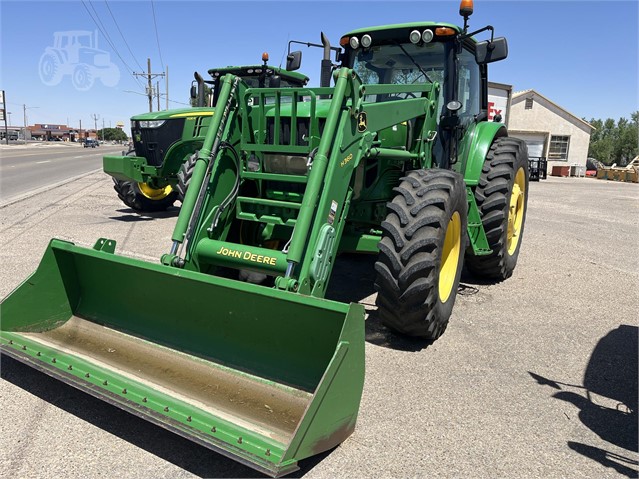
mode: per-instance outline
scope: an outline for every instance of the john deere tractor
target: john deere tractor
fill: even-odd
[[[142,114],[131,117],[131,133],[133,141],[133,149],[122,156],[106,156],[103,162],[104,171],[113,177],[115,191],[124,204],[139,212],[153,212],[166,210],[178,200],[182,201],[191,176],[196,157],[194,153],[202,146],[219,92],[219,80],[227,74],[238,75],[251,87],[304,87],[309,79],[304,75],[291,70],[299,68],[301,56],[299,51],[289,55],[288,70],[267,65],[268,55],[264,53],[262,65],[217,68],[207,71],[213,79],[205,80],[196,72],[191,94],[195,108],[177,109]]]
[[[115,241],[100,238],[92,250],[53,239],[36,273],[2,302],[1,351],[194,441],[276,477],[296,470],[298,461],[336,446],[354,431],[364,380],[364,308],[356,302],[346,304],[323,298],[340,251],[376,254],[375,274],[379,318],[393,331],[430,340],[439,339],[449,323],[464,262],[473,274],[499,281],[511,276],[522,244],[528,187],[527,152],[523,142],[509,137],[503,124],[487,121],[487,64],[507,58],[506,40],[493,37],[492,26],[469,33],[467,23],[473,7],[465,0],[460,10],[465,26],[425,22],[356,29],[341,37],[338,63],[324,62],[322,87],[256,88],[232,72],[220,77],[215,114],[209,118],[168,251],[157,264],[114,254]],[[144,162],[136,181],[147,181],[157,170]],[[479,42],[474,36],[489,31],[491,39]],[[170,148],[187,151],[180,140]],[[196,117],[184,124],[197,128]]]

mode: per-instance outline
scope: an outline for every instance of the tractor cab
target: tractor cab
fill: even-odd
[[[474,35],[493,28],[489,26],[468,34],[467,20],[472,12],[472,6],[459,10],[465,20],[463,28],[449,23],[425,22],[391,25],[354,30],[342,36],[340,43],[344,50],[341,56],[341,66],[353,69],[363,85],[416,85],[415,91],[405,91],[400,93],[369,95],[365,97],[367,102],[381,102],[420,97],[425,93],[419,86],[430,83],[436,85],[438,100],[436,118],[438,129],[434,148],[435,160],[440,167],[447,168],[456,163],[463,148],[459,141],[480,121],[487,121],[487,64],[507,57],[507,46],[505,38],[493,38],[479,43],[475,40]],[[408,129],[421,126],[409,122]]]
[[[204,80],[196,71],[191,90],[191,99],[196,101],[197,106],[214,106],[217,102],[220,90],[220,79],[227,74],[232,74],[241,78],[249,88],[301,88],[307,85],[309,78],[303,74],[268,65],[269,53],[262,54],[263,65],[229,66],[221,68],[215,68],[208,70],[211,80]]]

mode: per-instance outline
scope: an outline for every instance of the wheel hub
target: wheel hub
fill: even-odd
[[[173,190],[172,185],[167,185],[161,188],[154,188],[145,183],[139,182],[138,186],[142,195],[151,200],[155,201],[163,199],[167,197]]]
[[[459,212],[455,211],[450,220],[447,228],[443,246],[439,275],[439,286],[438,288],[440,301],[444,303],[448,300],[452,292],[456,277],[459,260],[461,244],[461,218]]]
[[[507,235],[507,250],[509,255],[513,255],[518,246],[522,228],[525,204],[525,173],[523,168],[519,168],[516,174],[511,193],[509,208]]]

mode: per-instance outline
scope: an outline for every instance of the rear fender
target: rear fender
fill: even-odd
[[[476,127],[473,133],[473,137],[464,174],[464,179],[467,186],[477,186],[486,156],[494,140],[499,137],[508,136],[507,129],[502,123],[494,122],[480,122]]]

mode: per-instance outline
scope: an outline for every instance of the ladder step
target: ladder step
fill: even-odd
[[[236,201],[236,218],[248,221],[256,221],[276,225],[295,226],[298,213],[301,206],[299,203],[259,198],[238,197]]]

